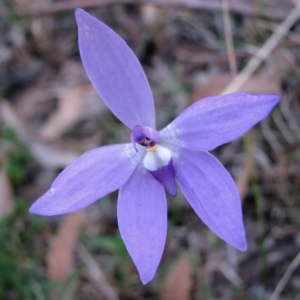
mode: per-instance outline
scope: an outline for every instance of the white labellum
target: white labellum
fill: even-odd
[[[163,167],[168,165],[172,157],[172,152],[167,148],[158,145],[155,146],[147,150],[147,152],[143,160],[143,164],[145,168],[149,171],[155,171]]]

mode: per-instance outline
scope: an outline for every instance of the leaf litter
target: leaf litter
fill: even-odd
[[[37,263],[39,272],[36,276],[42,283],[26,285],[23,290],[15,286],[19,299],[32,299],[25,296],[34,287],[35,294],[41,290],[46,299],[56,293],[43,280],[58,280],[62,286],[69,287],[63,280],[76,275],[76,283],[70,292],[75,299],[95,299],[108,297],[105,288],[121,299],[157,299],[173,292],[188,299],[267,299],[279,291],[284,299],[298,299],[300,274],[296,268],[282,286],[282,277],[297,257],[299,246],[300,155],[299,136],[300,128],[299,75],[298,62],[299,44],[297,40],[300,31],[296,24],[274,50],[260,69],[243,85],[243,90],[251,92],[282,93],[283,99],[280,106],[269,119],[254,129],[246,139],[222,146],[214,153],[228,168],[238,184],[243,202],[249,245],[249,251],[243,254],[233,252],[215,239],[182,200],[169,203],[169,240],[162,263],[163,270],[158,274],[156,281],[148,286],[140,286],[135,270],[128,260],[126,252],[115,237],[118,233],[115,216],[103,218],[95,212],[99,209],[114,211],[116,195],[112,195],[99,204],[87,209],[85,222],[79,217],[67,217],[69,221],[47,220],[46,229],[33,231],[32,243],[44,250],[44,261],[37,256],[31,257],[22,247],[13,258],[19,262]],[[62,1],[46,1],[40,6],[24,1],[13,1],[11,6],[1,9],[6,21],[11,17],[17,19],[18,33],[10,35],[8,44],[1,42],[1,81],[6,83],[2,92],[5,99],[0,102],[1,124],[12,128],[33,157],[33,161],[23,168],[27,178],[20,186],[12,185],[12,181],[1,168],[1,190],[7,193],[2,209],[6,206],[15,213],[16,197],[24,197],[20,192],[25,185],[39,191],[37,183],[46,170],[53,177],[81,153],[103,143],[121,141],[124,135],[117,120],[107,112],[83,73],[69,66],[80,65],[76,43],[76,32],[71,3],[65,3],[64,13],[55,10]],[[91,10],[101,19],[111,25],[126,39],[142,61],[153,88],[158,109],[158,120],[160,129],[176,116],[188,104],[200,98],[221,92],[231,80],[222,28],[220,2],[190,1],[177,5],[161,1],[161,5],[141,9],[133,0],[133,4],[94,4]],[[265,7],[236,0],[231,9],[231,18],[238,70],[241,70],[253,53],[249,44],[259,48],[272,32],[294,7],[291,3],[279,1],[266,1]],[[184,255],[167,273],[171,260],[190,250],[195,261],[192,270]],[[47,18],[25,14],[31,7],[44,12]],[[24,234],[20,227],[5,226],[2,231],[9,232]],[[13,24],[0,21],[0,28],[7,39],[5,27],[12,28]],[[45,264],[46,252],[50,258],[58,257],[56,264]],[[25,222],[27,217],[25,213],[19,217],[19,223]],[[5,299],[12,299],[10,290],[5,290]],[[22,199],[22,203],[29,205],[29,199]],[[80,246],[79,240],[85,241],[84,248]],[[45,7],[53,8],[49,15]],[[91,239],[86,239],[87,232],[91,233]],[[53,178],[47,178],[46,183],[50,184]],[[78,76],[64,77],[66,73]]]

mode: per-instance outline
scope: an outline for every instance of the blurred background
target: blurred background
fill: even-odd
[[[0,264],[0,299],[10,300],[79,299],[160,299],[164,300],[249,299],[300,299],[300,50],[300,4],[290,0],[126,0],[0,0]],[[89,83],[79,57],[74,12],[75,7],[82,7],[107,24],[123,37],[139,58],[150,82],[155,100],[158,130],[162,128],[193,102],[206,96],[237,91],[257,93],[280,93],[283,99],[269,117],[254,128],[242,138],[212,151],[231,173],[238,186],[242,201],[249,248],[247,252],[241,253],[228,246],[204,226],[181,195],[168,200],[168,235],[163,258],[155,278],[149,285],[143,285],[120,237],[116,217],[116,191],[82,211],[65,216],[45,218],[28,214],[29,205],[46,191],[59,172],[85,151],[102,145],[129,141],[129,130],[112,115]]]

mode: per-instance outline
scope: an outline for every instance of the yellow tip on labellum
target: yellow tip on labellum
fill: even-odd
[[[154,146],[146,149],[147,152],[155,152],[158,146],[159,145],[154,145]]]

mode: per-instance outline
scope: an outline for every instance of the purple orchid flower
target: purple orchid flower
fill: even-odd
[[[123,40],[107,26],[81,9],[76,9],[76,16],[79,33],[79,47],[82,60],[89,79],[109,108],[121,121],[131,129],[131,143],[105,146],[86,152],[59,174],[48,191],[31,206],[30,213],[49,216],[70,213],[88,206],[100,198],[115,190],[120,189],[117,209],[119,230],[129,253],[138,269],[141,279],[144,284],[152,280],[161,259],[167,234],[167,203],[164,189],[172,196],[176,195],[176,181],[184,195],[196,213],[211,230],[222,239],[239,250],[245,251],[247,247],[242,216],[241,203],[236,186],[231,176],[217,159],[207,152],[242,135],[254,125],[267,116],[280,99],[279,95],[255,95],[240,93],[205,98],[193,104],[182,113],[171,123],[161,131],[155,130],[155,114],[153,98],[147,79],[136,56]]]

